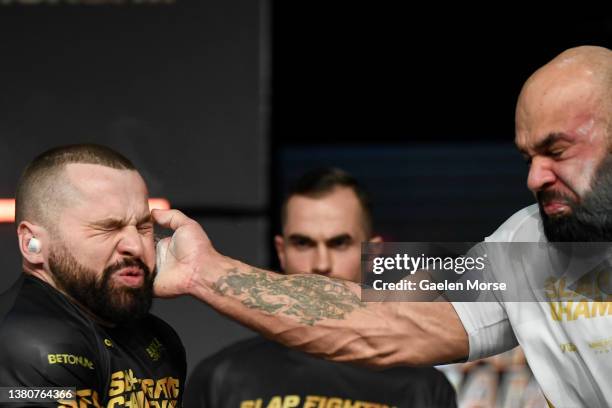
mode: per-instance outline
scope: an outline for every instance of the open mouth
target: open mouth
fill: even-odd
[[[119,280],[128,286],[140,286],[144,281],[144,272],[141,268],[137,267],[128,267],[120,270],[114,274],[115,278]]]

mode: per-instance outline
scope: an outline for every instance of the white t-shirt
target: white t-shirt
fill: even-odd
[[[512,302],[501,299],[497,302],[481,302],[475,303],[457,302],[453,304],[469,337],[469,360],[475,360],[500,353],[520,344],[531,368],[546,397],[554,407],[612,407],[612,302],[595,302],[589,299],[577,301],[557,302]],[[537,205],[533,205],[519,211],[511,217],[493,234],[484,241],[490,242],[546,242]],[[509,260],[505,268],[499,268],[499,262],[493,267],[498,273],[533,274],[533,267]],[[539,258],[533,265],[541,263]]]

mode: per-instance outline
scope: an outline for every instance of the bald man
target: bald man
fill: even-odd
[[[174,236],[162,242],[158,252],[160,269],[155,291],[161,296],[192,295],[230,316],[284,344],[337,361],[361,362],[376,366],[409,365],[430,365],[443,362],[477,359],[505,351],[520,343],[528,361],[550,404],[556,407],[612,407],[612,341],[611,303],[583,301],[585,310],[594,311],[588,316],[572,312],[570,301],[553,313],[553,305],[546,302],[509,302],[502,300],[484,303],[361,303],[357,285],[312,275],[281,276],[246,265],[217,253],[199,225],[175,210],[153,212],[156,221],[175,230]],[[610,148],[612,140],[612,51],[599,47],[579,47],[565,51],[534,74],[524,85],[519,98],[516,115],[516,144],[530,164],[528,185],[538,203],[516,213],[486,240],[504,242],[611,241],[612,235],[612,172]],[[496,265],[498,273],[529,277],[532,267],[543,260],[534,258],[512,266]],[[301,295],[305,290],[309,295],[308,302],[318,298],[316,310],[303,308]],[[329,302],[331,292],[336,303]]]

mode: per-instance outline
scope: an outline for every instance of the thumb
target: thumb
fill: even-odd
[[[150,212],[153,218],[160,226],[167,228],[171,228],[172,230],[176,230],[180,227],[188,224],[194,221],[188,217],[180,211],[175,209],[165,210],[158,209],[154,209]]]

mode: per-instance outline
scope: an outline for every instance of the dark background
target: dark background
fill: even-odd
[[[355,174],[373,194],[376,229],[389,241],[477,241],[489,234],[507,217],[533,200],[524,185],[527,168],[512,146],[514,105],[522,84],[531,73],[566,48],[582,44],[611,46],[612,19],[603,12],[581,17],[575,14],[534,16],[523,10],[452,10],[442,7],[426,12],[407,7],[314,4],[283,1],[228,0],[178,1],[169,4],[73,5],[63,2],[25,6],[16,1],[0,9],[0,197],[13,197],[18,174],[32,157],[55,144],[96,141],[117,148],[137,164],[149,185],[152,196],[164,197],[203,224],[219,251],[256,265],[276,267],[271,236],[278,231],[278,211],[283,191],[301,172],[324,165],[340,166]],[[203,357],[250,333],[200,303],[188,298],[156,302],[155,311],[175,327],[187,346],[190,368]],[[0,223],[0,290],[6,289],[21,271],[13,225]]]

